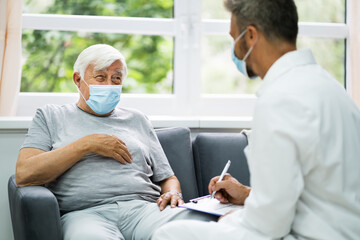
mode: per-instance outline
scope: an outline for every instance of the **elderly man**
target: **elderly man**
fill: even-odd
[[[264,81],[257,94],[258,100],[255,108],[252,131],[246,153],[251,174],[251,189],[242,185],[229,175],[222,181],[216,184],[218,177],[212,179],[209,185],[209,192],[217,191],[216,198],[222,202],[231,202],[235,204],[244,204],[244,208],[222,218],[218,223],[212,222],[181,221],[165,225],[154,234],[153,240],[196,239],[288,239],[360,239],[360,160],[360,111],[347,94],[343,87],[316,63],[310,50],[296,50],[296,41],[298,29],[298,18],[294,0],[225,0],[225,5],[231,13],[230,34],[234,40],[233,59],[240,72],[250,77],[258,74]]]
[[[121,239],[150,239],[153,231],[164,223],[178,219],[188,218],[212,221],[212,217],[202,214],[197,214],[174,207],[182,202],[180,185],[167,160],[149,120],[141,113],[135,110],[120,108],[115,108],[120,99],[121,87],[127,73],[126,61],[119,51],[109,45],[97,44],[84,50],[75,61],[73,79],[81,96],[76,104],[59,105],[47,105],[37,110],[19,154],[16,169],[16,181],[19,186],[38,185],[45,184],[55,195],[59,203],[60,210],[64,214],[61,219],[63,228],[64,239],[82,240]],[[170,203],[172,208],[165,206]]]

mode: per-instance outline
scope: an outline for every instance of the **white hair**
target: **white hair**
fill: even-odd
[[[123,79],[125,79],[127,75],[127,67],[125,59],[123,55],[118,50],[111,46],[106,44],[95,44],[83,50],[79,55],[74,65],[74,72],[78,72],[83,80],[84,79],[84,75],[87,67],[91,64],[93,64],[96,71],[105,69],[113,63],[118,60],[120,60],[125,70],[125,75]]]

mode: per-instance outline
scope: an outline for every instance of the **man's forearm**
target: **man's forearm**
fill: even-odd
[[[84,138],[82,138],[61,148],[47,152],[37,149],[29,148],[25,148],[20,151],[16,167],[16,181],[18,186],[39,185],[51,182],[70,168],[85,155],[91,151]]]
[[[160,183],[161,189],[161,193],[164,193],[172,191],[175,192],[181,192],[181,189],[180,184],[176,176],[172,176]]]
[[[158,204],[161,211],[165,208],[167,204],[171,204],[172,208],[176,206],[176,205],[180,205],[184,203],[182,199],[180,184],[178,180],[175,176],[173,176],[166,179],[160,183],[161,189],[161,195],[157,201],[157,205]]]

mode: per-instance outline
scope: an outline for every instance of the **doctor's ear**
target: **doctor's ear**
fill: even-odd
[[[248,29],[249,34],[250,35],[248,35],[251,40],[253,40],[255,37],[255,39],[257,38],[259,33],[258,29],[254,26],[253,25],[249,25],[247,31]]]
[[[248,39],[247,40],[249,41],[250,45],[254,45],[252,44],[254,43],[258,40],[259,36],[259,31],[255,26],[251,25],[250,24],[247,28],[248,33],[247,36]]]

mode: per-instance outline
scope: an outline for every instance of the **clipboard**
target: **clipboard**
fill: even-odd
[[[197,198],[193,199],[192,198],[189,202],[179,206],[178,207],[206,213],[218,216],[222,216],[228,212],[232,210],[236,210],[243,209],[243,206],[230,203],[225,203],[227,204],[220,203],[217,199],[213,198],[212,199],[210,195],[208,195]]]

